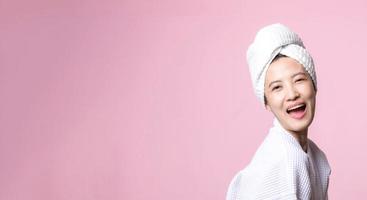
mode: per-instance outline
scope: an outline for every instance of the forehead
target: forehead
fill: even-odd
[[[291,77],[294,74],[300,72],[306,72],[304,68],[299,62],[292,58],[288,57],[282,57],[271,63],[266,73],[265,81],[271,81],[277,79],[282,79]]]

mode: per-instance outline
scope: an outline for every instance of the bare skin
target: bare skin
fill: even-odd
[[[314,118],[315,106],[316,92],[313,86],[313,83],[311,78],[302,65],[292,58],[286,57],[281,57],[270,64],[265,77],[265,85],[266,109],[274,114],[282,125],[292,136],[296,138],[304,151],[307,152],[307,142],[308,128]],[[301,104],[306,105],[304,118],[300,119],[296,119],[290,116],[287,111],[290,107]]]

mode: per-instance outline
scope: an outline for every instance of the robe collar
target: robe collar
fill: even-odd
[[[288,131],[284,128],[276,117],[274,117],[273,124],[273,128],[274,128],[279,131],[277,131],[277,132],[282,135],[286,137],[289,142],[295,146],[293,147],[295,147],[303,152],[308,156],[311,156],[311,152],[312,150],[310,148],[310,141],[307,137],[307,153],[305,152],[304,151],[302,147],[296,138]]]

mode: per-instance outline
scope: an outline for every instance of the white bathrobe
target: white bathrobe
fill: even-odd
[[[329,177],[331,170],[326,157],[324,153],[317,147],[315,143],[308,139],[308,144],[307,153],[303,151],[302,147],[294,137],[282,127],[277,119],[274,119],[274,123],[267,136],[256,152],[249,165],[235,175],[230,184],[227,193],[226,200],[246,200],[261,199],[272,200],[276,199],[283,200],[325,200],[329,198],[327,193],[329,181]]]

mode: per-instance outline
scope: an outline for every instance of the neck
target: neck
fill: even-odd
[[[289,132],[293,135],[292,136],[296,138],[298,142],[301,146],[304,151],[307,152],[308,141],[307,137],[308,133],[308,129],[306,129],[306,130],[298,132],[293,131]]]

